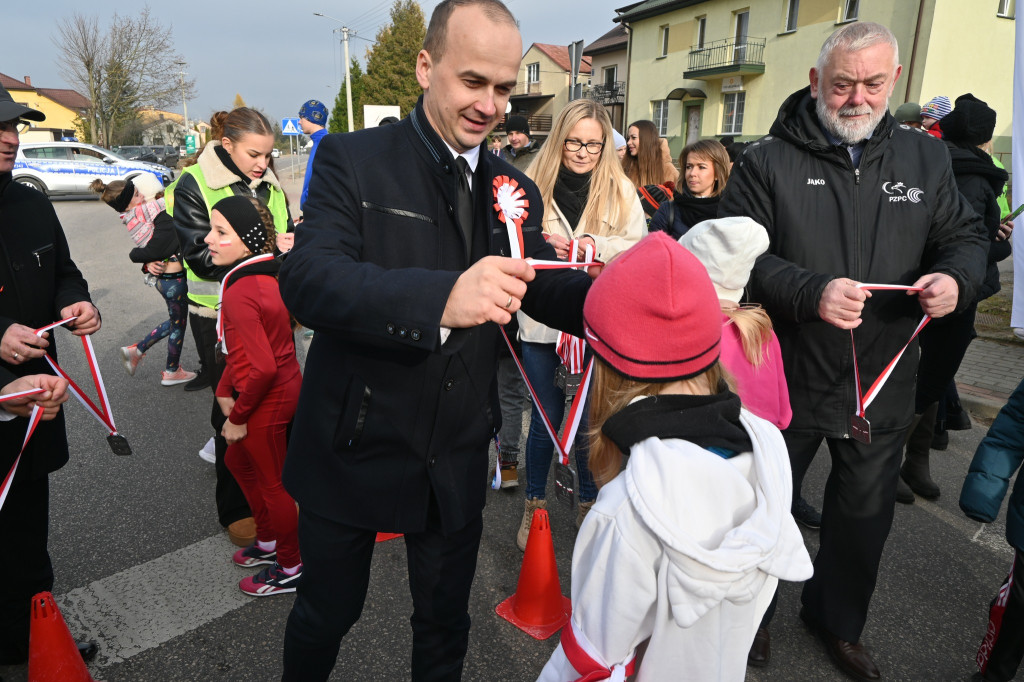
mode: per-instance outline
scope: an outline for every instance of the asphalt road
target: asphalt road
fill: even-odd
[[[154,347],[133,378],[123,371],[117,349],[138,340],[164,318],[161,297],[143,284],[138,268],[126,259],[130,243],[114,212],[98,201],[70,199],[55,202],[77,262],[89,281],[105,324],[94,340],[118,426],[136,450],[132,457],[115,457],[106,446],[103,431],[76,402],[67,405],[72,461],[51,478],[51,549],[56,571],[55,591],[74,634],[98,640],[102,651],[90,670],[97,681],[216,680],[247,682],[280,679],[283,626],[292,602],[290,595],[257,599],[244,596],[235,585],[247,572],[230,564],[233,547],[216,521],[213,501],[214,471],[196,453],[209,436],[210,391],[191,393],[158,384],[164,346]],[[973,671],[972,660],[985,629],[987,606],[1012,562],[1002,522],[984,528],[961,515],[956,502],[964,472],[985,427],[978,425],[971,432],[953,432],[949,451],[934,454],[934,473],[944,492],[939,502],[898,507],[864,639],[888,680],[967,680]],[[521,557],[513,542],[523,505],[521,489],[489,493],[483,540],[471,602],[473,627],[464,680],[533,680],[558,640],[536,641],[496,616],[493,607],[515,591]],[[333,680],[397,680],[408,679],[411,605],[406,582],[404,543],[399,539],[377,545],[369,596],[362,618],[343,643]],[[750,671],[750,680],[843,680],[797,617],[800,586],[786,584],[773,628],[773,660],[767,669]],[[549,492],[554,540],[564,593],[568,595],[574,512],[560,506]],[[58,332],[63,364],[75,376],[85,376],[79,347],[68,334]],[[816,459],[804,491],[818,505],[827,469],[827,454]],[[187,336],[182,365],[191,369],[197,361],[191,334]],[[7,682],[26,680],[24,667],[0,669]],[[813,556],[817,534],[804,532]]]

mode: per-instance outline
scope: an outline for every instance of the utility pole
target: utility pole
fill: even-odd
[[[354,131],[354,123],[352,99],[349,50],[349,41],[350,35],[356,35],[356,32],[343,25],[341,29],[335,29],[331,32],[340,31],[342,35],[341,41],[344,49],[344,65],[345,79],[346,101],[346,109],[348,125],[348,132]],[[329,19],[344,24],[341,20],[330,16],[320,12],[314,12],[314,15]]]
[[[184,79],[186,62],[182,61],[175,62],[179,67],[180,80],[181,84],[183,107],[183,113],[185,133],[185,137],[187,138],[189,133],[189,121],[187,113],[187,105],[185,93],[185,83]]]

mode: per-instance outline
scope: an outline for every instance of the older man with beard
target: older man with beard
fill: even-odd
[[[912,421],[918,347],[911,340],[923,313],[938,318],[965,307],[972,299],[985,271],[987,246],[981,221],[957,192],[946,148],[924,133],[896,123],[888,111],[888,101],[901,71],[895,37],[887,28],[867,21],[842,26],[828,38],[809,77],[811,85],[787,98],[768,136],[748,146],[737,160],[719,208],[721,216],[747,215],[766,227],[771,237],[770,251],[759,259],[750,279],[751,300],[762,302],[772,318],[781,344],[793,411],[792,423],[784,433],[793,465],[795,517],[815,526],[813,509],[801,508],[800,483],[822,440],[833,458],[820,519],[821,535],[814,576],[803,586],[801,615],[843,670],[860,680],[880,679],[880,672],[860,642],[881,556],[891,525],[904,436]],[[769,652],[766,627],[757,640],[750,660],[766,663]],[[892,362],[894,367],[865,410],[862,396]],[[921,291],[869,291],[861,283],[908,285]]]

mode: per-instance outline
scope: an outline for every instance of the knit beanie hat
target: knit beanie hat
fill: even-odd
[[[163,184],[156,176],[151,173],[141,173],[133,178],[134,186],[140,193],[146,202],[153,201],[158,193],[164,190]]]
[[[757,257],[766,252],[769,246],[769,239],[765,229],[759,224],[747,217],[730,217],[703,221],[692,227],[679,239],[679,243],[693,254],[706,268],[718,298],[739,303]]]
[[[956,98],[954,110],[942,120],[943,138],[955,144],[964,144],[975,146],[985,143],[992,138],[996,122],[996,112],[983,101],[968,93]]]
[[[922,107],[915,102],[907,102],[897,108],[894,114],[895,120],[899,123],[905,123],[909,122],[922,123]]]
[[[938,120],[942,119],[951,112],[952,106],[948,97],[942,96],[936,96],[922,107],[920,112],[922,117],[929,117]]]
[[[722,322],[719,303],[714,289],[705,269],[695,257],[664,232],[654,232],[610,262],[592,285],[585,301],[583,315],[585,338],[596,355],[617,372],[630,379],[651,382],[667,382],[695,377],[709,369],[719,359]]]
[[[506,133],[510,133],[516,131],[521,132],[528,136],[531,135],[529,124],[527,118],[523,116],[515,115],[508,118],[505,127]]]
[[[328,120],[328,110],[324,104],[317,100],[309,100],[302,105],[299,111],[299,117],[307,120],[315,124],[326,127]]]
[[[251,253],[258,254],[262,252],[267,240],[267,229],[261,219],[258,211],[249,198],[245,196],[234,195],[220,200],[212,208],[222,214]]]

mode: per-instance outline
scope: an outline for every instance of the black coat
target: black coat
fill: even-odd
[[[80,301],[90,301],[88,286],[71,257],[63,229],[49,200],[40,192],[10,181],[10,174],[0,175],[0,337],[15,322],[35,329],[59,320],[60,309]],[[29,466],[33,477],[41,477],[62,467],[69,460],[63,408],[54,420],[40,423],[19,466]],[[18,455],[25,433],[28,419],[17,418],[0,423],[0,476],[5,475]],[[8,358],[0,358],[0,385],[5,385],[18,376],[53,373],[43,358],[16,365],[7,364]],[[52,331],[48,353],[57,358],[55,338]]]
[[[736,162],[718,209],[721,216],[748,216],[765,227],[771,240],[768,253],[759,258],[749,278],[750,300],[763,304],[772,318],[780,342],[793,412],[790,431],[846,438],[856,406],[851,334],[819,319],[818,307],[824,287],[837,276],[870,283],[910,284],[929,271],[951,275],[959,286],[958,311],[973,302],[984,273],[989,244],[979,218],[957,191],[945,145],[929,135],[897,124],[887,113],[866,144],[856,170],[846,149],[830,144],[821,128],[807,87],[786,99],[768,136],[747,146]],[[909,338],[922,315],[917,299],[902,292],[875,292],[864,308],[861,325],[854,331],[858,360],[865,391]],[[866,413],[875,433],[904,430],[911,420],[918,353],[915,341]]]
[[[542,203],[535,185],[514,167],[482,149],[473,182],[476,204],[472,255],[467,258],[464,235],[457,222],[457,183],[452,155],[428,123],[421,104],[399,124],[322,138],[316,157],[303,220],[280,274],[281,295],[293,316],[316,332],[310,348],[283,477],[286,487],[303,509],[349,525],[382,531],[413,532],[424,529],[430,496],[436,497],[445,531],[457,530],[478,516],[485,502],[488,442],[500,425],[495,376],[500,333],[496,324],[454,330],[442,346],[439,324],[450,292],[461,272],[485,255],[510,255],[506,228],[493,208],[492,178],[507,175],[525,189],[529,207],[523,230],[526,256],[555,259],[541,232]],[[539,271],[522,304],[530,317],[581,336],[582,306],[590,281],[582,272]]]

